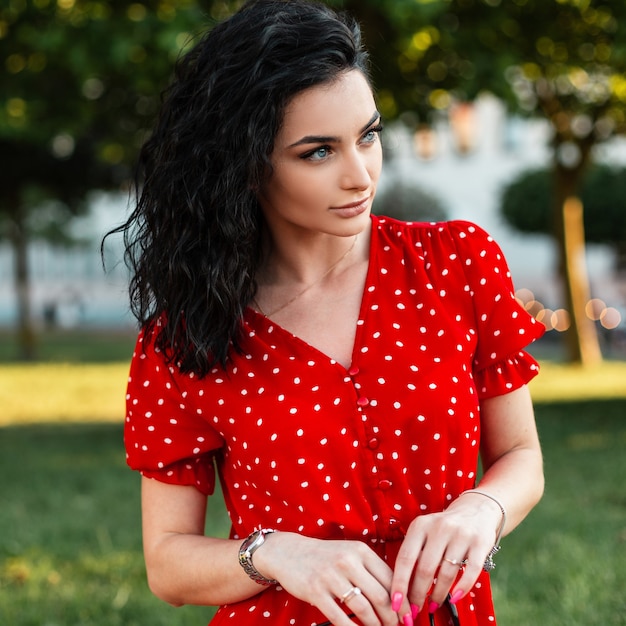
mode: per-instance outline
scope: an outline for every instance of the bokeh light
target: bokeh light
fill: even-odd
[[[571,317],[569,311],[563,308],[555,309],[548,308],[540,301],[536,299],[534,294],[530,289],[522,288],[515,292],[515,297],[519,304],[530,314],[545,325],[547,331],[554,330],[558,332],[565,332],[571,325]],[[605,330],[616,330],[622,323],[622,315],[618,309],[612,306],[608,306],[603,299],[593,298],[586,303],[585,312],[588,318],[599,323]]]

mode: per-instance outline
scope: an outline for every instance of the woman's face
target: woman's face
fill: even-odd
[[[342,74],[335,82],[313,87],[296,95],[287,106],[281,128],[276,137],[271,159],[273,173],[261,189],[259,200],[270,229],[276,235],[324,233],[345,236],[358,233],[366,227],[382,165],[382,152],[380,140],[380,115],[377,111],[371,89],[361,72],[354,70]]]

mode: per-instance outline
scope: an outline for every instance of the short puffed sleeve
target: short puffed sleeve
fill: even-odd
[[[146,334],[142,331],[139,335],[131,363],[126,399],[126,418],[124,432],[124,440],[128,465],[146,476],[166,483],[193,486],[206,495],[213,493],[215,481],[214,452],[223,446],[222,439],[201,415],[201,396],[193,393],[194,375],[182,374],[174,364],[168,363],[153,341],[146,341]]]
[[[539,369],[536,360],[523,349],[543,335],[545,327],[527,312],[515,298],[512,278],[504,255],[498,244],[483,229],[469,222],[455,221],[448,224],[463,266],[474,307],[477,330],[477,344],[473,367],[479,397],[484,398],[505,394],[526,384],[537,374]]]

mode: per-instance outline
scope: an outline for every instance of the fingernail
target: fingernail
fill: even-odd
[[[451,604],[455,604],[463,597],[464,593],[461,589],[458,589],[450,596],[449,601]]]
[[[418,605],[414,604],[410,604],[412,617],[414,621],[416,619],[418,614],[420,610],[420,608]]]
[[[403,622],[404,626],[414,626],[413,616],[409,613],[408,613],[403,616]]]
[[[428,609],[429,613],[435,613],[439,607],[439,604],[431,601],[429,604]]]
[[[392,597],[392,601],[391,606],[392,610],[395,612],[399,611],[400,608],[403,600],[403,594],[399,592],[395,592]]]

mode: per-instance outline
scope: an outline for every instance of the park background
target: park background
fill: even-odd
[[[106,248],[107,271],[102,270],[99,246],[103,234],[124,220],[129,208],[128,176],[135,148],[154,114],[153,97],[166,82],[169,65],[195,28],[231,13],[238,2],[103,2],[10,0],[0,11],[0,183],[0,624],[67,626],[207,623],[212,610],[198,607],[171,608],[149,594],[141,554],[138,477],[125,468],[122,438],[125,381],[136,330],[128,309],[120,240],[113,237]],[[502,214],[503,195],[508,186],[529,170],[564,166],[555,147],[555,121],[521,105],[483,68],[475,79],[444,44],[441,7],[459,59],[481,58],[481,37],[466,41],[451,19],[482,20],[496,33],[512,32],[517,18],[535,50],[545,50],[552,37],[554,59],[566,49],[595,48],[582,54],[587,77],[601,66],[623,77],[626,43],[622,30],[610,28],[610,17],[626,19],[621,2],[543,0],[541,9],[530,1],[516,0],[505,10],[498,1],[366,1],[344,3],[364,24],[364,31],[372,37],[372,15],[386,18],[378,24],[385,49],[403,62],[403,83],[383,85],[386,163],[377,210],[384,213],[404,202],[390,192],[402,188],[418,209],[448,219],[475,220],[495,237],[506,254],[521,301],[551,328],[533,349],[544,371],[532,384],[546,464],[546,497],[519,530],[506,539],[492,580],[501,624],[625,624],[626,493],[624,489],[626,429],[626,284],[613,241],[587,243],[583,262],[588,281],[587,319],[595,331],[603,358],[590,364],[573,358],[566,344],[568,314],[556,240],[550,233],[519,232]],[[23,352],[22,305],[17,288],[13,189],[21,193],[22,233],[27,236],[26,255],[30,351]],[[624,117],[617,114],[611,132],[598,133],[587,162],[626,168]],[[499,57],[481,61],[495,73],[539,61],[515,56],[494,34],[490,45],[503,46]],[[579,16],[589,29],[572,28],[572,44],[551,33],[545,10],[557,24],[567,12]],[[207,530],[226,535],[228,526],[218,493],[210,502]],[[601,119],[581,86],[571,119],[590,115],[599,129]],[[620,80],[612,78],[609,111],[625,110],[626,93]],[[572,134],[569,145],[584,151],[583,136]],[[77,164],[73,159],[90,137],[92,142]],[[389,61],[373,54],[373,62],[385,70]],[[525,22],[535,14],[536,32]],[[75,185],[81,175],[93,185]],[[626,214],[624,195],[618,210]]]

